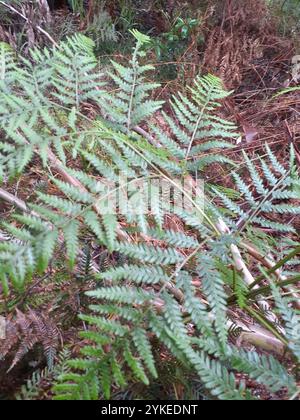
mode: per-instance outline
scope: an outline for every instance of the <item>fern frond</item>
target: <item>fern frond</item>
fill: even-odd
[[[233,349],[230,358],[233,368],[240,372],[245,372],[254,380],[264,385],[273,392],[277,392],[285,388],[289,390],[291,396],[294,394],[297,388],[296,384],[291,375],[289,375],[282,365],[275,359],[271,356],[264,356],[259,355],[254,351],[249,352],[244,350],[237,351]]]
[[[173,97],[171,104],[178,121],[178,123],[164,113],[163,115],[178,143],[182,145],[184,149],[180,149],[173,139],[167,136],[158,129],[153,129],[159,141],[176,157],[186,161],[192,157],[192,163],[187,165],[189,169],[202,169],[209,164],[217,161],[230,162],[230,160],[215,152],[211,157],[199,156],[200,153],[210,151],[214,149],[222,149],[232,147],[231,143],[224,140],[227,139],[233,139],[236,135],[234,125],[218,117],[214,114],[216,110],[220,105],[220,100],[226,98],[230,93],[225,91],[220,80],[212,75],[208,75],[196,78],[194,87],[189,88],[191,93],[191,97],[180,95],[177,97]]]
[[[290,162],[282,164],[266,145],[266,158],[252,161],[245,153],[245,170],[233,172],[236,190],[209,186],[208,190],[224,204],[225,210],[208,200],[204,210],[195,197],[181,185],[183,181],[213,163],[224,165],[230,162],[225,153],[235,137],[235,126],[217,115],[222,100],[228,96],[219,79],[211,75],[197,78],[186,95],[178,94],[171,99],[172,114],[160,113],[166,125],[151,127],[149,133],[144,134],[144,126],[163,104],[150,98],[157,85],[145,79],[154,67],[141,64],[149,38],[137,31],[131,31],[137,42],[129,66],[113,62],[109,76],[117,90],[105,90],[98,73],[93,42],[81,35],[75,35],[53,49],[32,50],[30,59],[17,60],[8,48],[0,44],[0,122],[5,136],[0,146],[0,177],[4,180],[22,172],[36,153],[47,170],[49,157],[55,152],[63,169],[59,173],[72,181],[71,185],[54,175],[49,177],[57,192],[37,191],[38,204],[29,205],[24,214],[14,216],[12,223],[3,222],[0,246],[0,282],[6,297],[11,286],[19,295],[33,276],[46,270],[60,244],[61,258],[67,259],[77,278],[89,279],[95,249],[98,266],[93,280],[100,280],[100,287],[85,294],[92,304],[80,317],[86,328],[80,335],[83,344],[79,357],[69,361],[55,381],[55,399],[97,400],[111,397],[113,389],[133,382],[148,386],[153,378],[160,377],[158,359],[163,352],[199,379],[212,396],[221,399],[247,399],[250,395],[243,385],[237,386],[234,374],[238,370],[275,392],[284,387],[292,395],[295,391],[295,383],[280,363],[271,358],[230,347],[227,339],[242,332],[234,323],[230,330],[227,291],[236,295],[241,309],[248,303],[248,290],[242,287],[240,276],[232,266],[232,245],[240,242],[244,228],[262,227],[282,232],[295,231],[286,221],[286,216],[299,214],[299,178],[295,162],[295,151],[291,149]],[[14,365],[39,342],[42,346],[50,368],[54,364],[58,332],[48,319],[30,311],[26,316],[18,313],[16,322],[7,329],[8,341],[1,346],[2,358],[6,357],[13,347],[17,348]],[[274,300],[286,324],[286,338],[295,356],[299,358],[299,316],[273,285]],[[156,195],[150,212],[147,192],[136,183],[143,180],[147,189],[152,180],[170,182],[172,193],[159,195],[161,185],[156,183],[152,192]],[[92,121],[82,109],[82,103],[92,103],[101,109],[101,121]],[[120,204],[111,210],[110,205],[114,193],[122,195],[126,189],[128,205],[123,213]],[[214,222],[224,218],[234,234],[220,235]],[[183,210],[176,202],[182,196],[188,197],[194,211]],[[76,158],[80,169],[66,168],[70,157]],[[168,228],[168,223],[176,225],[179,217],[179,232]],[[24,341],[19,344],[18,333],[25,333]],[[39,381],[38,376],[32,380],[32,388]]]
[[[143,304],[148,302],[152,300],[155,296],[153,293],[144,291],[143,289],[133,288],[135,287],[128,288],[124,286],[120,287],[114,286],[110,288],[100,288],[94,291],[88,292],[87,293],[88,296],[99,299],[108,300],[113,302],[117,302],[127,304]]]
[[[116,245],[116,250],[123,254],[135,259],[150,263],[154,263],[163,265],[167,265],[179,263],[183,261],[183,258],[175,249],[171,248],[163,249],[159,247],[149,246],[142,244],[126,244],[121,242]]]
[[[269,162],[262,159],[259,160],[260,164],[256,166],[244,152],[245,163],[251,179],[249,186],[238,173],[233,173],[233,178],[238,189],[242,196],[243,202],[231,198],[224,192],[219,191],[218,189],[213,189],[214,193],[221,199],[226,208],[231,214],[234,220],[237,216],[238,227],[243,227],[251,222],[260,226],[260,227],[273,229],[278,232],[296,232],[292,225],[278,222],[275,218],[287,215],[299,215],[299,198],[294,190],[295,180],[299,179],[298,175],[293,170],[293,149],[291,149],[291,160],[289,168],[285,169],[275,156],[268,146],[266,146],[267,154]],[[259,173],[263,173],[264,179]]]
[[[138,284],[156,284],[162,281],[167,281],[169,277],[163,270],[161,267],[155,266],[151,266],[127,265],[123,265],[123,266],[115,268],[100,274],[96,277],[102,280],[105,279],[109,281],[116,282],[123,280],[127,280],[132,281]]]
[[[215,321],[215,327],[220,340],[224,346],[227,341],[228,333],[226,323],[226,294],[224,288],[224,283],[222,278],[220,274],[217,270],[211,258],[203,255],[199,259],[199,274],[202,279],[203,285],[203,290],[211,308],[214,316]]]
[[[79,225],[77,221],[73,220],[66,224],[66,225],[63,229],[66,246],[66,250],[68,259],[69,259],[70,267],[72,268],[74,267],[76,258],[78,253],[79,247],[78,239],[79,235]]]
[[[137,34],[137,30],[133,35],[139,38],[134,51],[132,59],[130,62],[130,67],[126,67],[116,62],[112,61],[114,72],[109,75],[119,90],[115,95],[109,94],[102,96],[101,105],[104,110],[119,127],[121,130],[129,132],[132,128],[152,115],[160,108],[163,102],[159,101],[154,101],[149,99],[149,93],[160,86],[155,83],[146,83],[145,78],[147,73],[154,70],[154,66],[139,66],[139,60],[143,54],[142,51],[144,44],[149,42],[149,38]]]
[[[48,161],[47,149],[53,145],[61,160],[65,163],[65,153],[63,143],[64,138],[74,131],[74,118],[68,119],[62,124],[61,118],[63,114],[68,115],[70,110],[74,107],[77,113],[82,101],[91,100],[97,101],[101,93],[100,87],[102,87],[101,78],[95,70],[97,64],[93,51],[94,46],[93,42],[81,34],[77,34],[63,42],[56,48],[41,50],[35,49],[31,51],[32,60],[22,59],[18,62],[5,44],[1,44],[2,70],[2,83],[0,83],[0,118],[1,126],[7,138],[0,148],[0,174],[6,174],[12,177],[20,174],[31,160],[34,153],[38,152],[44,164]]]
[[[299,361],[300,359],[300,314],[289,305],[289,299],[282,297],[278,288],[274,283],[271,283],[271,286],[276,305],[285,323],[286,329],[286,337],[289,343],[289,347],[291,351],[292,351]]]

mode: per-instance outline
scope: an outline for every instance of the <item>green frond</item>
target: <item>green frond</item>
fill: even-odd
[[[264,187],[264,183],[262,179],[258,173],[254,165],[245,152],[243,150],[243,155],[246,163],[254,185],[258,194],[263,196],[267,196],[270,191],[270,190]]]
[[[84,213],[84,220],[86,225],[94,234],[101,244],[103,244],[106,242],[106,238],[102,225],[99,220],[99,216],[93,211],[91,210]]]
[[[51,195],[43,194],[45,193],[38,192],[38,196],[45,204],[54,208],[60,211],[68,216],[75,217],[82,213],[82,206],[79,204],[71,202],[70,200]]]
[[[146,303],[150,301],[154,298],[154,294],[150,292],[147,292],[142,289],[134,288],[135,287],[128,288],[125,286],[120,287],[118,286],[114,286],[110,288],[100,288],[94,291],[87,292],[87,295],[93,298],[106,300],[108,301],[121,303],[128,304],[142,304]]]
[[[286,337],[289,343],[289,347],[300,362],[300,317],[299,313],[290,306],[290,302],[288,298],[282,297],[278,288],[274,283],[271,283],[271,286],[276,305],[285,323],[286,331]]]
[[[68,260],[71,270],[76,264],[75,281],[86,279],[86,295],[79,301],[83,313],[79,317],[86,329],[79,334],[82,341],[80,355],[64,364],[59,374],[53,373],[55,400],[95,400],[112,398],[112,392],[129,384],[149,386],[153,379],[159,380],[162,353],[196,377],[213,398],[235,400],[251,398],[244,385],[237,385],[234,373],[239,372],[275,392],[284,388],[292,396],[297,390],[293,376],[275,359],[229,345],[229,339],[237,338],[242,332],[228,305],[231,295],[237,299],[240,312],[249,304],[249,291],[236,267],[232,267],[232,245],[245,244],[251,235],[259,245],[270,231],[280,234],[297,231],[288,221],[300,213],[299,195],[300,185],[293,146],[288,162],[280,162],[267,144],[265,158],[252,159],[244,152],[244,167],[233,166],[234,189],[208,185],[206,189],[212,197],[201,203],[183,185],[186,178],[196,180],[200,171],[215,163],[224,167],[232,163],[226,152],[236,145],[236,126],[218,115],[222,102],[230,93],[225,90],[220,79],[212,75],[199,76],[185,94],[178,93],[171,101],[172,113],[162,112],[162,102],[153,100],[153,93],[158,86],[149,79],[155,67],[142,64],[150,38],[133,29],[136,44],[128,65],[111,62],[107,89],[99,72],[93,41],[80,34],[72,36],[54,48],[31,50],[29,58],[17,58],[6,44],[0,44],[0,122],[3,133],[0,149],[0,180],[5,182],[22,173],[36,155],[48,175],[50,188],[36,188],[34,205],[29,203],[25,210],[1,223],[0,248],[0,285],[6,299],[11,291],[19,298],[31,280],[44,273],[52,262]],[[299,315],[275,285],[271,284],[275,306],[286,325],[285,338],[293,355],[299,359]],[[50,374],[50,370],[33,377],[27,388],[37,392],[37,383]],[[129,202],[124,212],[120,203],[113,209],[109,208],[115,193]],[[183,209],[175,202],[184,195],[194,206],[194,210]],[[84,104],[93,104],[99,115],[95,122],[85,111]],[[43,345],[49,363],[54,361],[53,347]],[[221,235],[217,227],[221,218],[228,226],[228,233]],[[169,182],[172,192],[162,191],[160,181]],[[268,255],[271,242],[269,237],[261,247]],[[296,258],[286,264],[285,270],[299,262]],[[145,182],[146,188],[140,188],[139,181]],[[149,185],[154,196],[148,197]],[[24,345],[17,357],[24,353]],[[149,198],[153,199],[149,210]],[[151,180],[158,182],[152,187]]]
[[[161,108],[163,102],[149,99],[150,93],[160,85],[153,83],[146,83],[145,79],[148,72],[155,69],[151,66],[139,66],[139,59],[143,53],[141,50],[144,44],[148,42],[148,37],[136,31],[132,32],[137,40],[137,42],[129,68],[112,61],[114,72],[109,74],[118,89],[114,95],[110,94],[103,95],[100,101],[103,110],[109,115],[116,125],[118,125],[120,130],[130,132],[130,130],[152,115]]]
[[[295,394],[297,387],[293,378],[279,362],[271,356],[258,355],[255,351],[236,350],[232,348],[232,354],[230,354],[230,360],[233,368],[240,372],[246,373],[254,380],[264,385],[273,392],[277,392],[284,388],[288,389],[291,395]]]
[[[156,230],[158,231],[151,231],[149,232],[153,238],[163,241],[169,245],[178,248],[186,248],[188,249],[195,248],[199,247],[199,243],[195,237],[189,236],[188,236],[183,232],[177,232],[172,230],[160,231]]]
[[[116,335],[117,336],[125,336],[128,331],[128,329],[121,325],[119,322],[98,317],[91,316],[85,315],[80,315],[80,319],[81,319],[86,322],[87,322],[91,325],[95,325],[96,326],[105,332],[110,332]]]
[[[158,378],[158,374],[156,368],[151,345],[148,338],[147,334],[144,329],[140,328],[137,328],[133,330],[132,335],[133,342],[138,352],[143,360],[147,368],[154,378]]]
[[[175,141],[157,128],[153,128],[159,142],[172,152],[174,156],[187,162],[187,159],[193,158],[192,164],[188,166],[190,170],[203,170],[204,167],[215,162],[231,163],[230,159],[226,158],[217,152],[213,152],[211,156],[201,156],[202,153],[224,149],[231,148],[233,144],[225,140],[236,138],[236,128],[233,124],[218,117],[214,114],[216,110],[220,105],[219,101],[227,97],[230,93],[225,91],[220,80],[216,76],[208,75],[203,77],[197,77],[194,86],[189,88],[190,96],[184,96],[180,93],[177,98],[175,95],[171,103],[173,110],[178,122],[176,122],[169,116],[163,113],[164,119],[168,124],[176,141]],[[177,147],[181,144],[183,148]]]
[[[133,372],[135,376],[136,377],[146,385],[149,385],[149,380],[141,363],[140,360],[135,357],[134,356],[131,351],[128,344],[123,353],[124,357],[124,358],[130,368]]]
[[[224,284],[223,280],[212,259],[204,255],[198,258],[198,268],[199,274],[203,284],[203,291],[208,301],[211,308],[214,319],[215,327],[221,343],[224,345],[227,341],[228,333],[226,323],[224,321],[226,318],[227,307],[226,302],[226,294],[224,288]]]
[[[190,315],[192,321],[201,333],[207,337],[215,337],[215,332],[214,330],[212,317],[209,316],[207,307],[202,303],[198,297],[196,297],[196,291],[192,284],[192,278],[186,273],[182,273],[178,282],[178,287],[180,287],[184,292],[185,299],[184,304],[184,308],[186,312]]]
[[[115,244],[117,236],[116,228],[118,223],[117,218],[114,214],[104,214],[102,217],[105,230],[106,242],[109,250],[112,251],[115,249]]]
[[[167,265],[179,263],[183,261],[183,257],[175,249],[171,248],[164,249],[156,246],[149,246],[142,244],[126,244],[121,242],[116,245],[116,250],[123,254],[135,259],[149,263],[164,265]]]
[[[238,223],[239,227],[247,224],[254,223],[264,228],[269,228],[281,233],[292,232],[296,232],[292,225],[276,221],[276,219],[285,215],[299,215],[299,197],[293,187],[295,180],[300,179],[296,172],[292,174],[290,169],[285,169],[274,155],[267,144],[266,149],[269,162],[267,162],[260,157],[259,164],[255,165],[245,153],[243,153],[247,169],[251,180],[246,183],[241,175],[236,172],[232,174],[235,184],[241,195],[238,200],[231,197],[224,190],[223,192],[216,188],[212,188],[213,192],[221,199],[225,207],[231,214],[233,221],[238,216]],[[291,150],[291,157],[294,151]],[[279,177],[275,174],[280,173]],[[260,174],[264,174],[263,178]]]
[[[102,280],[106,280],[114,282],[118,282],[121,280],[127,280],[132,281],[138,284],[156,284],[162,281],[167,281],[169,276],[165,273],[161,267],[157,266],[149,266],[129,265],[125,265],[120,267],[114,268],[106,272],[100,274],[96,277]]]
[[[168,327],[172,333],[186,340],[186,346],[189,342],[189,339],[186,326],[184,325],[183,320],[181,309],[179,304],[168,294],[164,292],[162,295],[164,302],[164,309],[163,316],[165,320]]]
[[[0,147],[0,175],[15,176],[23,172],[25,168],[30,162],[35,152],[39,153],[45,167],[48,160],[47,149],[53,145],[60,159],[65,163],[65,151],[62,142],[74,129],[75,114],[71,119],[67,117],[72,108],[76,114],[82,101],[92,100],[97,101],[101,93],[102,86],[101,77],[95,70],[97,63],[93,51],[94,45],[92,41],[81,34],[76,34],[52,49],[39,50],[35,49],[31,51],[31,60],[22,58],[18,61],[8,47],[2,43],[0,50],[0,60],[2,72],[0,79],[0,122],[6,136],[6,139]]]
[[[207,356],[206,357],[204,353],[194,356],[194,363],[196,367],[198,373],[204,383],[210,391],[213,396],[217,397],[221,400],[246,400],[244,389],[238,389],[236,385],[235,377],[233,373],[229,373],[225,366],[222,366],[218,361],[212,360]]]
[[[27,227],[21,229],[14,226],[14,224],[4,223],[2,224],[9,236],[9,240],[4,242],[0,242],[0,270],[2,273],[2,282],[8,294],[9,283],[8,282],[9,278],[12,285],[15,290],[19,292],[23,291],[27,281],[30,280],[35,272],[43,273],[48,266],[49,262],[53,256],[56,245],[57,245],[58,231],[49,229],[48,225],[37,218],[24,215],[15,217]]]
[[[72,268],[74,267],[79,248],[78,238],[79,236],[79,224],[76,220],[72,220],[63,227],[64,239],[65,239],[66,249],[67,256],[69,260],[70,266]]]

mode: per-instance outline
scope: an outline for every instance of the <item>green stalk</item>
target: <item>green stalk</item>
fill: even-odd
[[[260,288],[248,293],[246,296],[247,299],[253,299],[258,296],[260,295],[264,295],[271,292],[271,287],[269,286],[264,286]],[[281,282],[277,282],[276,285],[280,288],[281,288],[300,282],[300,275],[296,275],[298,276],[291,277],[286,280]],[[228,298],[228,305],[232,305],[236,303],[237,299],[238,298],[234,295],[233,295]]]
[[[252,299],[256,297],[256,296],[263,295],[270,292],[271,291],[271,287],[269,286],[264,286],[251,292],[247,295],[248,300],[249,299]],[[281,282],[277,282],[276,285],[277,286],[280,288],[281,288],[300,282],[300,275],[298,275]]]
[[[287,262],[291,260],[300,253],[300,246],[298,246],[289,254],[281,260],[273,267],[266,272],[267,277],[268,276],[273,274],[277,272],[276,271],[284,266]],[[249,287],[251,291],[257,284],[258,284],[263,280],[264,280],[266,276],[264,275],[260,275]]]

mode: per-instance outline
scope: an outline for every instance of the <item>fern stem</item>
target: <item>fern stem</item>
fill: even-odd
[[[136,56],[137,52],[136,50],[133,60],[133,67],[134,75],[132,88],[129,105],[128,111],[127,126],[128,133],[130,132],[131,126],[131,120],[133,105],[134,96],[136,88],[137,76],[137,69]]]
[[[136,33],[133,32],[135,31],[131,31],[131,32],[137,40],[137,43],[133,53],[131,64],[132,64],[133,76],[133,81],[132,86],[129,103],[127,117],[127,129],[128,133],[130,133],[131,127],[133,110],[134,100],[137,85],[138,75],[139,64],[138,57],[140,55],[139,52],[142,47],[144,43],[148,43],[150,40],[150,38],[145,36],[143,37],[138,37]]]
[[[277,267],[275,266],[275,262],[264,256],[260,254],[258,250],[257,250],[251,245],[242,242],[242,246],[247,250],[249,254],[259,261],[269,270],[267,275],[271,275],[270,271],[274,270],[276,267],[276,272],[275,270],[274,273],[278,279],[279,282],[283,282],[283,281],[287,280],[287,277],[281,273],[280,268],[282,267]],[[290,294],[295,298],[294,305],[297,309],[300,309],[300,304],[298,291],[293,289],[287,288],[288,292],[288,294]],[[250,286],[250,290],[257,287],[257,286],[261,281],[258,277],[253,283],[253,288],[251,284]],[[290,256],[291,259],[298,254],[295,255],[291,257]],[[293,252],[289,255],[293,254],[294,250]],[[299,248],[300,250],[300,247],[296,247]]]
[[[241,253],[238,247],[234,243],[230,247],[234,262],[237,271],[243,273],[244,281],[248,286],[254,282],[254,278],[244,261],[242,257]],[[279,322],[278,318],[272,310],[268,302],[258,298],[258,304],[261,309],[269,311],[267,317],[271,323],[275,323]],[[220,219],[218,225],[218,227],[221,233],[225,234],[230,232],[229,228],[224,221]]]
[[[291,260],[300,253],[300,246],[298,246],[290,253],[285,257],[279,261],[279,262],[266,272],[266,275],[271,275],[276,273],[276,271],[283,267],[285,264]],[[263,280],[265,279],[265,275],[260,275],[249,287],[250,291],[251,290]]]
[[[292,401],[298,399],[298,398],[300,394],[300,387],[298,387],[298,389],[296,393],[289,399]]]

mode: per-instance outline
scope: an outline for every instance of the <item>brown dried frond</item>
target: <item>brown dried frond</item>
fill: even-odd
[[[226,0],[223,7],[215,12],[220,21],[218,26],[208,32],[206,43],[207,47],[205,52],[203,61],[205,69],[210,72],[217,73],[224,81],[227,87],[231,88],[239,85],[242,78],[241,70],[249,65],[253,60],[261,58],[263,53],[266,42],[272,31],[270,16],[265,2],[261,0],[255,0],[251,2],[244,0]]]
[[[23,358],[29,351],[33,349],[36,344],[41,344],[49,367],[53,365],[58,345],[59,332],[56,326],[46,313],[38,314],[34,311],[30,309],[26,314],[17,309],[15,318],[6,322],[6,336],[5,340],[0,340],[0,359],[3,359],[7,357],[11,351],[15,350],[15,354],[9,370],[13,369]]]
[[[37,41],[43,43],[49,40],[44,36],[39,28],[50,22],[51,16],[48,5],[47,0],[36,0],[35,2],[27,0],[24,0],[15,4],[12,2],[2,2],[1,7],[2,13],[5,14],[4,27],[0,27],[0,40],[9,43],[14,48],[18,48],[18,43],[24,36],[24,42],[26,38],[26,44],[25,51],[28,52],[30,48],[35,46]]]
[[[39,341],[37,336],[33,335],[32,331],[30,332],[29,332],[22,338],[18,349],[13,360],[9,369],[8,372],[12,370],[23,358],[29,351],[33,349],[33,348],[38,342]]]

